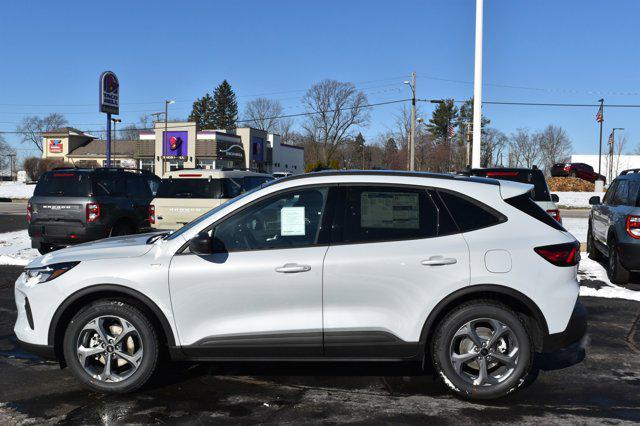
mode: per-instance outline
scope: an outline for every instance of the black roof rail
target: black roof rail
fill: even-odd
[[[408,171],[386,170],[326,170],[292,175],[278,179],[278,182],[288,181],[301,179],[309,177],[320,176],[390,176],[415,177],[463,181],[488,184],[493,185],[500,185],[499,181],[491,178],[460,175],[452,173],[440,173],[428,172]]]
[[[621,172],[620,175],[625,175],[629,173],[638,173],[640,172],[640,168],[634,168],[632,169],[627,169]]]

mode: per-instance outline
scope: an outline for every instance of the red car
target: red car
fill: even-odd
[[[593,183],[597,180],[602,180],[606,185],[606,178],[603,176],[595,172],[592,166],[584,163],[555,163],[551,169],[551,177],[570,177],[579,178]]]

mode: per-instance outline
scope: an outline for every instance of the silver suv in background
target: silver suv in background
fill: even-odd
[[[599,196],[591,197],[589,202],[592,206],[589,218],[589,223],[587,237],[587,250],[591,259],[598,260],[606,256],[608,260],[607,270],[610,281],[617,284],[627,284],[630,277],[630,271],[640,270],[640,169],[630,169],[622,172],[612,183],[601,201]]]

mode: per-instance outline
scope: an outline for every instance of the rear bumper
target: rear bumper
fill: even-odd
[[[618,243],[619,251],[619,257],[622,264],[626,269],[633,270],[640,270],[640,241],[632,243]]]
[[[543,352],[553,352],[571,345],[580,341],[585,336],[587,329],[587,311],[578,299],[576,303],[568,324],[566,328],[563,332],[551,334],[544,339],[543,346]]]
[[[105,226],[70,226],[58,227],[54,233],[51,232],[47,229],[55,225],[39,224],[30,224],[28,230],[29,236],[31,237],[32,247],[38,249],[44,244],[59,245],[69,245],[98,240],[109,236],[109,229]]]

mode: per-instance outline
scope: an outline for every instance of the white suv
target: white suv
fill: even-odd
[[[577,241],[529,197],[530,185],[465,176],[377,172],[321,172],[275,180],[217,207],[174,233],[127,236],[79,245],[39,257],[29,264],[14,286],[18,315],[14,333],[30,351],[55,357],[89,387],[102,392],[127,392],[141,387],[156,369],[160,352],[166,350],[173,359],[204,361],[254,360],[403,361],[432,362],[438,375],[453,392],[467,398],[493,398],[505,395],[525,383],[535,352],[554,349],[580,340],[586,329],[586,315],[578,300],[577,265],[580,251]]]

